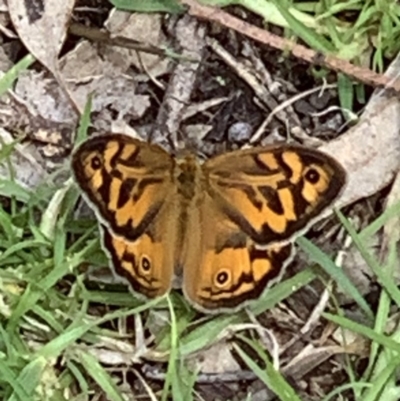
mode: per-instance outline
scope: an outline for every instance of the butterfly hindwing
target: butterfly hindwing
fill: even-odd
[[[176,263],[176,251],[173,245],[176,243],[176,224],[171,224],[171,220],[158,218],[150,224],[138,239],[134,240],[130,240],[116,235],[107,227],[102,225],[101,230],[104,249],[110,258],[111,264],[115,274],[126,279],[132,291],[146,298],[151,299],[165,295],[171,288],[174,275],[174,267]],[[165,246],[165,237],[170,238],[172,245],[169,247]],[[159,224],[164,224],[163,228]],[[163,209],[160,214],[164,213]]]
[[[259,297],[261,293],[282,275],[287,264],[291,261],[293,254],[292,244],[284,244],[265,247],[260,247],[244,232],[221,212],[213,200],[206,195],[196,219],[190,222],[195,226],[201,226],[202,230],[189,230],[197,236],[191,236],[185,243],[185,251],[183,278],[183,289],[186,296],[198,309],[208,312],[218,312],[236,309]]]

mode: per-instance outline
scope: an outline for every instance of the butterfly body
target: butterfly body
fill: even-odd
[[[88,139],[74,152],[72,166],[76,180],[89,203],[95,210],[101,225],[104,247],[110,257],[115,272],[128,280],[134,292],[151,299],[169,292],[175,275],[181,277],[183,293],[201,311],[213,312],[236,308],[259,296],[268,284],[280,275],[292,254],[291,240],[295,234],[305,229],[338,194],[345,183],[345,171],[334,159],[318,151],[291,145],[280,145],[236,151],[218,156],[200,165],[192,155],[177,160],[160,148],[121,134],[107,134]]]

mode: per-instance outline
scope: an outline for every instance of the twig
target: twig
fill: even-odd
[[[205,34],[205,27],[196,20],[188,15],[184,15],[175,26],[177,46],[184,58],[177,63],[169,80],[162,104],[159,109],[154,128],[151,134],[151,142],[160,144],[166,149],[178,152],[185,148],[185,144],[178,135],[183,113],[189,103],[202,57],[205,44],[204,38]],[[194,60],[190,63],[184,60]]]
[[[216,7],[202,5],[194,0],[180,0],[182,4],[188,6],[188,13],[195,17],[218,23],[223,26],[234,30],[262,43],[279,50],[289,52],[294,56],[311,64],[327,67],[335,71],[343,73],[359,81],[374,87],[382,87],[394,89],[396,92],[400,92],[400,82],[395,82],[385,75],[378,74],[369,69],[356,66],[345,60],[329,55],[324,55],[320,53],[292,41],[273,34],[266,30],[253,25],[231,15]]]
[[[181,56],[177,54],[171,49],[163,49],[163,48],[148,44],[144,44],[131,39],[120,36],[112,36],[109,32],[95,28],[85,26],[81,24],[74,23],[69,26],[69,33],[76,36],[82,37],[94,42],[100,42],[114,46],[132,49],[141,52],[179,59]]]

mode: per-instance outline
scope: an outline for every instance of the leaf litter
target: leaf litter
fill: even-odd
[[[179,147],[189,146],[184,136],[190,133],[189,147],[204,158],[234,146],[216,141],[217,135],[223,135],[221,125],[216,129],[215,117],[222,106],[232,106],[232,114],[223,116],[226,129],[239,123],[239,131],[257,127],[266,115],[265,92],[255,89],[262,81],[258,62],[262,61],[257,48],[245,49],[248,44],[243,42],[244,52],[240,52],[240,38],[228,35],[222,38],[236,49],[230,68],[221,63],[223,44],[214,41],[214,54],[206,45],[206,38],[209,34],[199,22],[186,16],[181,17],[176,25],[171,20],[165,30],[165,16],[158,14],[133,14],[112,9],[102,25],[112,37],[165,48],[177,44],[181,52],[188,48],[190,61],[174,60],[159,55],[139,53],[131,49],[100,44],[84,39],[76,40],[59,56],[65,39],[69,40],[68,27],[73,12],[74,2],[48,2],[44,9],[28,10],[24,1],[8,0],[8,7],[0,4],[1,22],[11,16],[16,34],[26,47],[45,68],[30,69],[16,79],[15,87],[0,98],[3,148],[21,135],[15,130],[19,123],[28,137],[16,143],[10,161],[14,171],[14,180],[23,187],[33,190],[50,178],[51,172],[68,162],[66,155],[71,151],[78,119],[77,110],[82,111],[89,94],[93,94],[92,127],[93,131],[133,130],[144,140],[151,136],[152,141],[165,145],[168,138]],[[390,184],[398,173],[400,160],[399,121],[399,95],[383,88],[375,91],[356,124],[319,148],[340,160],[348,172],[348,184],[336,204],[337,208],[347,207],[379,193]],[[325,367],[323,361],[334,364],[339,363],[335,356],[348,353],[365,356],[368,345],[359,339],[344,339],[325,331],[308,343],[304,337],[289,347],[284,346],[305,322],[293,311],[281,306],[280,318],[271,325],[280,349],[284,350],[282,370],[288,377],[303,381],[317,393],[328,391],[321,382],[322,373],[306,376]],[[231,349],[232,335],[192,356],[192,362],[203,376],[217,383],[245,373]],[[118,349],[103,341],[100,360],[108,366],[128,365],[135,352],[131,347]],[[285,127],[283,136],[279,127],[292,116],[299,122],[295,107],[279,122],[271,117],[263,128],[271,130],[275,138],[282,139],[294,126]],[[285,79],[272,75],[270,85],[277,90],[278,106],[282,103],[282,92],[287,100],[295,86],[286,84]],[[399,61],[397,57],[385,73],[394,83],[399,78]],[[270,399],[258,381],[252,380],[250,388],[262,399]],[[5,52],[0,54],[0,67],[4,74],[13,62]],[[183,112],[197,103],[201,107],[185,121]],[[363,274],[363,294],[371,292],[371,279]],[[350,257],[348,270],[368,271]],[[380,249],[381,236],[377,233],[368,247]],[[238,102],[224,84],[223,78],[239,92]],[[314,132],[308,127],[301,127],[303,140],[307,136],[313,139]],[[9,179],[9,168],[3,163],[0,172],[1,179]],[[328,327],[318,319],[309,334]],[[247,73],[247,84],[237,83],[240,70]],[[156,339],[157,331],[148,336],[141,334],[149,345]],[[259,108],[248,122],[243,116],[250,115],[248,107]],[[218,391],[208,389],[206,399],[218,397]],[[262,328],[272,315],[266,315],[258,320]],[[231,387],[226,397],[233,397],[239,387]],[[250,134],[238,132],[232,138],[248,138]],[[328,377],[333,387],[338,384],[333,377]],[[337,112],[336,126],[343,121]],[[213,67],[220,71],[217,78],[212,71]],[[128,330],[121,335],[124,340],[130,334]],[[198,84],[198,76],[204,76],[204,81]],[[8,26],[2,32],[13,32]],[[25,116],[21,124],[21,109]],[[156,94],[165,90],[164,97]],[[203,64],[205,54],[208,63]],[[160,106],[158,114],[153,110]]]

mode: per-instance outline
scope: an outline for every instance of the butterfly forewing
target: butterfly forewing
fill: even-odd
[[[208,185],[208,191],[228,217],[233,221],[258,244],[268,244],[285,241],[303,229],[323,211],[339,194],[345,182],[345,173],[342,167],[331,157],[319,151],[298,146],[282,145],[265,148],[256,148],[234,152],[214,158],[204,165],[204,169]]]
[[[79,146],[73,155],[72,165],[76,180],[103,224],[107,226],[116,234],[130,240],[135,240],[142,235],[146,228],[154,219],[171,193],[173,161],[170,155],[157,146],[147,144],[125,135],[113,134],[108,134],[92,138]]]

